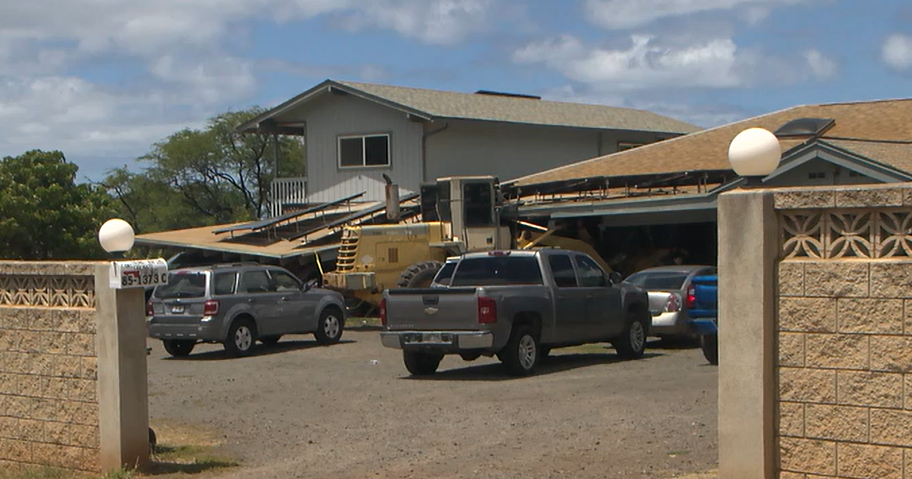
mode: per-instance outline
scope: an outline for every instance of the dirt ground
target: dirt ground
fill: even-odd
[[[496,359],[482,358],[471,363],[448,355],[436,376],[423,379],[410,378],[397,351],[381,347],[377,331],[347,330],[338,346],[318,347],[311,336],[289,336],[274,347],[260,347],[253,357],[227,359],[218,345],[200,345],[188,359],[170,359],[157,341],[149,340],[150,421],[168,431],[198,431],[201,437],[213,438],[217,454],[241,463],[239,467],[204,472],[194,477],[243,478],[581,478],[708,478],[717,465],[717,368],[708,365],[697,348],[659,348],[661,343],[651,342],[645,359],[621,362],[605,344],[553,351],[536,376],[516,379],[505,375]],[[159,442],[169,442],[168,434],[160,434]]]

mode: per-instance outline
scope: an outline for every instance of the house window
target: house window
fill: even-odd
[[[386,167],[390,166],[390,134],[378,134],[376,135],[338,137],[338,152],[340,168]]]
[[[826,177],[826,173],[824,172],[812,172],[808,173],[808,178],[811,179],[825,179]]]
[[[631,142],[626,142],[620,141],[619,143],[618,141],[618,146],[617,151],[619,152],[635,148],[641,146],[645,145],[645,143]]]

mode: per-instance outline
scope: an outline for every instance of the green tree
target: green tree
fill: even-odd
[[[235,130],[238,125],[262,113],[262,109],[255,107],[245,111],[224,113],[210,119],[203,130],[184,129],[155,144],[149,153],[139,159],[149,165],[141,173],[133,173],[124,168],[111,171],[103,184],[116,199],[124,217],[130,219],[138,231],[148,232],[224,223],[263,217],[267,213],[270,182],[275,176],[296,176],[304,174],[304,144],[294,139],[258,134],[239,135]]]
[[[109,196],[102,190],[91,184],[77,184],[75,180],[78,167],[74,164],[68,163],[62,152],[33,150],[16,157],[5,157],[0,163],[0,246],[0,257],[11,259],[47,260],[52,259],[89,259],[105,257],[96,239],[97,230],[104,221],[112,217],[114,213]]]

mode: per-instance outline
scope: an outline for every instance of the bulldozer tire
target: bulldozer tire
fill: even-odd
[[[413,265],[407,268],[400,276],[397,287],[404,288],[424,288],[429,286],[436,274],[442,266],[442,263],[437,261],[424,261]]]

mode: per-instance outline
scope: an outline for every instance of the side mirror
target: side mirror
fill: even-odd
[[[608,275],[609,279],[609,282],[611,285],[618,284],[623,281],[623,277],[620,272],[614,271]]]
[[[302,292],[306,293],[312,289],[317,285],[316,281],[309,281],[305,283],[304,283],[302,287]]]

